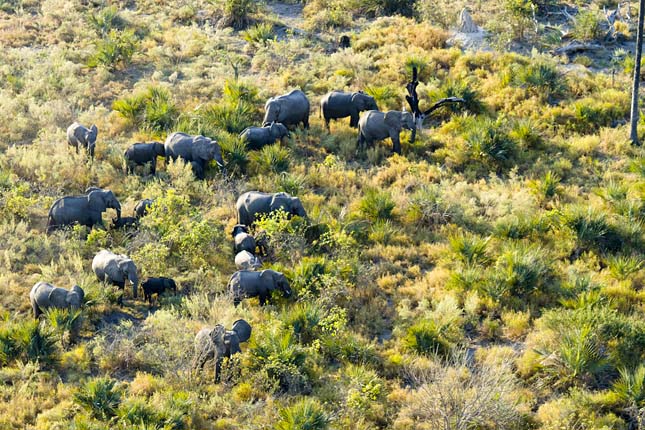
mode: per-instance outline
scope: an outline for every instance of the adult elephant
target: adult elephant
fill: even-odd
[[[350,117],[350,127],[355,128],[358,126],[360,112],[371,110],[378,110],[375,99],[361,91],[352,93],[348,92],[332,91],[324,96],[321,100],[321,112],[324,118],[327,130],[329,130],[329,124],[331,119],[337,119]]]
[[[306,218],[307,214],[299,198],[290,196],[289,194],[283,192],[275,193],[267,193],[256,191],[250,191],[243,194],[237,199],[236,206],[238,217],[238,224],[250,226],[256,221],[258,215],[263,214],[268,214],[281,209],[291,216],[296,215]]]
[[[195,162],[192,169],[195,169],[195,165],[202,167],[214,159],[224,175],[226,171],[220,147],[216,141],[201,135],[194,136],[181,132],[176,132],[169,135],[164,144],[166,160],[181,158],[189,163]]]
[[[284,274],[270,269],[259,271],[251,271],[241,270],[234,273],[229,280],[228,287],[233,296],[234,305],[237,306],[243,298],[258,297],[261,306],[265,305],[271,298],[271,294],[274,290],[278,290],[282,291],[285,298],[291,297],[292,293],[288,280]]]
[[[137,268],[134,262],[126,255],[113,253],[104,249],[96,254],[92,262],[92,268],[99,281],[118,286],[122,291],[125,287],[126,280],[130,281],[132,287],[133,297],[137,298],[138,281]],[[122,294],[117,301],[122,305],[123,299]]]
[[[358,143],[359,148],[366,145],[371,145],[376,141],[391,138],[393,145],[393,152],[401,154],[400,138],[399,136],[402,129],[415,130],[415,122],[412,114],[408,112],[394,111],[382,112],[374,110],[370,110],[362,114],[358,126],[359,130]]]
[[[58,228],[76,223],[90,227],[97,225],[105,229],[102,218],[102,213],[109,208],[115,209],[117,213],[117,219],[121,218],[121,206],[112,191],[98,188],[92,187],[91,191],[85,195],[77,196],[68,196],[60,198],[53,203],[48,213],[47,235]]]
[[[136,143],[131,145],[124,153],[124,157],[126,161],[126,167],[127,173],[134,173],[135,166],[145,165],[146,163],[150,163],[150,172],[153,176],[156,172],[157,157],[165,157],[165,148],[163,143],[157,142],[152,142],[150,143]]]
[[[223,325],[218,324],[213,328],[204,328],[197,333],[194,344],[195,351],[195,355],[192,367],[195,370],[202,369],[205,363],[210,359],[214,360],[215,364],[215,379],[218,383],[220,379],[221,365],[224,358],[229,358],[233,355],[241,352],[240,343],[248,341],[250,339],[252,328],[245,320],[241,319],[234,322],[231,330],[226,330]]]
[[[92,125],[89,129],[85,127],[77,122],[75,122],[69,126],[67,130],[67,135],[68,145],[76,147],[76,152],[77,154],[80,146],[86,149],[93,160],[98,130],[96,125]]]
[[[78,285],[74,285],[70,290],[53,286],[52,284],[45,282],[38,282],[32,288],[30,292],[30,300],[34,315],[36,319],[46,310],[50,308],[67,309],[75,310],[80,308],[84,298],[84,291]]]
[[[248,127],[240,133],[239,138],[245,142],[247,148],[253,150],[261,149],[262,147],[273,144],[277,141],[289,136],[290,134],[286,126],[280,123],[275,123],[275,122],[263,127]]]
[[[289,93],[271,98],[265,103],[265,114],[263,122],[263,126],[267,126],[274,122],[281,123],[288,127],[295,127],[302,122],[304,128],[309,128],[309,120],[310,104],[308,99],[302,90],[294,90]]]

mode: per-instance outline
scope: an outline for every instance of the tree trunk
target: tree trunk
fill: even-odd
[[[638,108],[640,76],[643,36],[643,26],[644,18],[645,0],[639,0],[639,12],[637,32],[637,37],[635,53],[634,78],[633,83],[630,124],[631,122],[630,139],[632,144],[639,145],[637,127],[639,119],[639,112]]]

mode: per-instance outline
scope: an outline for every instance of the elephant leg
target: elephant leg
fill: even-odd
[[[304,119],[303,120],[303,126],[305,129],[309,129],[309,113],[308,111]]]
[[[262,306],[266,305],[267,301],[268,298],[266,294],[260,294],[259,297],[259,302],[260,306]]]
[[[37,320],[42,313],[37,304],[34,302],[32,305],[34,316],[35,319]]]
[[[325,124],[327,132],[330,133],[330,119],[325,117]]]
[[[215,372],[214,377],[215,375],[215,382],[218,383],[220,382],[221,373],[221,369],[223,358],[223,357],[219,356],[219,355],[215,357]]]
[[[399,136],[397,133],[396,135],[392,135],[391,138],[393,145],[393,152],[399,154],[400,156],[401,152],[401,148]]]
[[[355,114],[353,111],[350,117],[350,122],[349,124],[351,128],[356,128],[358,125],[359,117],[357,111]]]
[[[155,175],[156,173],[156,157],[152,160],[151,165],[151,167],[150,171],[152,175]]]

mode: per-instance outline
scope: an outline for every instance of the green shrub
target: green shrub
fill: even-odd
[[[167,132],[172,130],[177,122],[179,115],[179,109],[172,100],[171,92],[164,87],[150,86],[146,90],[134,94],[134,95],[117,100],[113,103],[112,108],[133,125],[142,130],[154,132]]]
[[[254,152],[251,157],[255,164],[258,172],[265,174],[287,172],[290,166],[291,155],[290,151],[286,148],[281,147],[279,143],[266,146],[259,151]]]
[[[524,65],[514,64],[509,72],[512,76],[511,81],[514,85],[525,88],[532,94],[545,98],[562,95],[566,89],[563,77],[558,70],[556,65],[550,62],[540,60],[538,61],[532,61]]]
[[[139,43],[138,39],[133,30],[125,30],[123,31],[111,30],[107,35],[95,42],[95,52],[90,57],[87,62],[88,67],[94,67],[103,66],[112,71],[120,68],[124,68],[128,66],[137,50]]]
[[[432,184],[430,185],[425,185],[411,196],[409,206],[407,212],[407,217],[409,221],[427,227],[439,226],[445,224],[458,222],[459,210],[450,204],[444,196],[442,188],[438,185]]]
[[[278,189],[292,195],[299,195],[303,193],[307,184],[307,177],[299,174],[293,174],[285,172],[282,172],[279,177],[277,181]]]
[[[273,25],[269,23],[260,23],[251,28],[248,29],[241,34],[244,40],[253,45],[260,45],[267,46],[269,42],[275,38],[273,29]]]
[[[508,134],[501,120],[494,120],[485,118],[475,122],[465,137],[468,149],[474,158],[477,158],[498,168],[510,166],[514,161],[517,151],[517,146],[514,140]]]
[[[600,38],[603,33],[602,27],[604,19],[599,11],[594,9],[581,9],[575,17],[575,19],[572,33],[576,39],[583,42],[590,41]]]
[[[323,309],[312,303],[306,302],[297,304],[288,311],[282,319],[285,327],[292,329],[294,334],[299,342],[307,345],[320,336],[322,328],[319,324],[323,316]]]
[[[329,419],[323,408],[316,399],[308,398],[304,398],[293,405],[289,407],[283,408],[279,411],[280,420],[275,425],[275,430],[327,430]]]
[[[13,354],[24,361],[38,362],[44,365],[53,365],[57,360],[56,340],[51,333],[43,330],[37,321],[27,321],[14,326],[11,335],[13,346]]]
[[[97,13],[93,13],[89,15],[88,20],[90,24],[100,36],[104,37],[108,35],[112,29],[116,29],[120,30],[123,29],[123,20],[119,14],[118,7],[114,6],[109,6],[102,9]]]
[[[452,347],[450,343],[445,337],[442,328],[437,325],[433,320],[423,320],[409,327],[403,341],[406,348],[421,354],[431,355],[434,354],[445,356],[449,353]]]
[[[576,234],[579,245],[583,248],[591,248],[603,251],[615,252],[623,248],[624,242],[616,228],[608,222],[605,214],[597,211],[592,208],[576,207],[571,207],[564,215],[564,223]]]
[[[226,161],[226,167],[229,173],[233,175],[242,175],[246,174],[248,165],[250,161],[249,153],[245,142],[235,136],[227,136],[218,141],[221,148],[223,156]]]
[[[389,192],[371,189],[366,192],[364,197],[360,200],[358,208],[362,216],[375,223],[378,220],[386,220],[391,219],[393,215],[393,211],[396,206]]]
[[[122,392],[116,385],[116,380],[106,377],[91,380],[85,383],[74,395],[74,401],[90,412],[93,417],[103,420],[109,420],[117,415],[117,410],[121,404]]]
[[[51,308],[45,312],[45,318],[56,333],[64,347],[75,340],[81,321],[81,317],[82,311],[79,309],[75,310]]]
[[[447,119],[454,113],[463,112],[464,110],[473,114],[480,114],[485,112],[486,108],[479,93],[475,88],[475,84],[463,79],[455,79],[449,78],[442,82],[439,88],[435,90],[430,90],[427,94],[429,101],[437,101],[442,98],[455,97],[461,98],[465,101],[462,103],[451,103],[446,105],[439,111],[435,111],[432,116]],[[425,105],[420,108],[425,108]]]
[[[561,192],[562,188],[560,184],[561,179],[559,175],[548,170],[540,180],[533,181],[530,185],[536,193],[540,198],[549,199],[554,197]]]
[[[250,0],[209,0],[210,2],[220,6],[223,14],[220,25],[229,26],[233,27],[236,30],[241,30],[248,26],[252,21],[251,15],[257,12],[258,9],[257,2]]]
[[[469,266],[486,263],[490,260],[487,254],[487,248],[490,238],[483,238],[470,234],[462,232],[458,234],[454,234],[449,237],[449,243],[450,247],[457,259]]]
[[[499,288],[498,292],[505,296],[510,296],[514,298],[521,298],[526,299],[530,294],[544,286],[548,286],[551,280],[551,273],[550,258],[542,248],[535,246],[518,245],[505,252],[498,258],[496,263],[495,280],[496,288]]]
[[[627,406],[634,406],[641,408],[645,403],[645,365],[641,364],[635,369],[629,370],[624,368],[620,370],[620,376],[618,380],[613,383],[612,392]]]

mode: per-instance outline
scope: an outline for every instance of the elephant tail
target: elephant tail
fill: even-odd
[[[53,215],[53,204],[48,213],[48,220],[47,224],[46,233],[49,234],[54,230],[55,226],[55,221]]]

